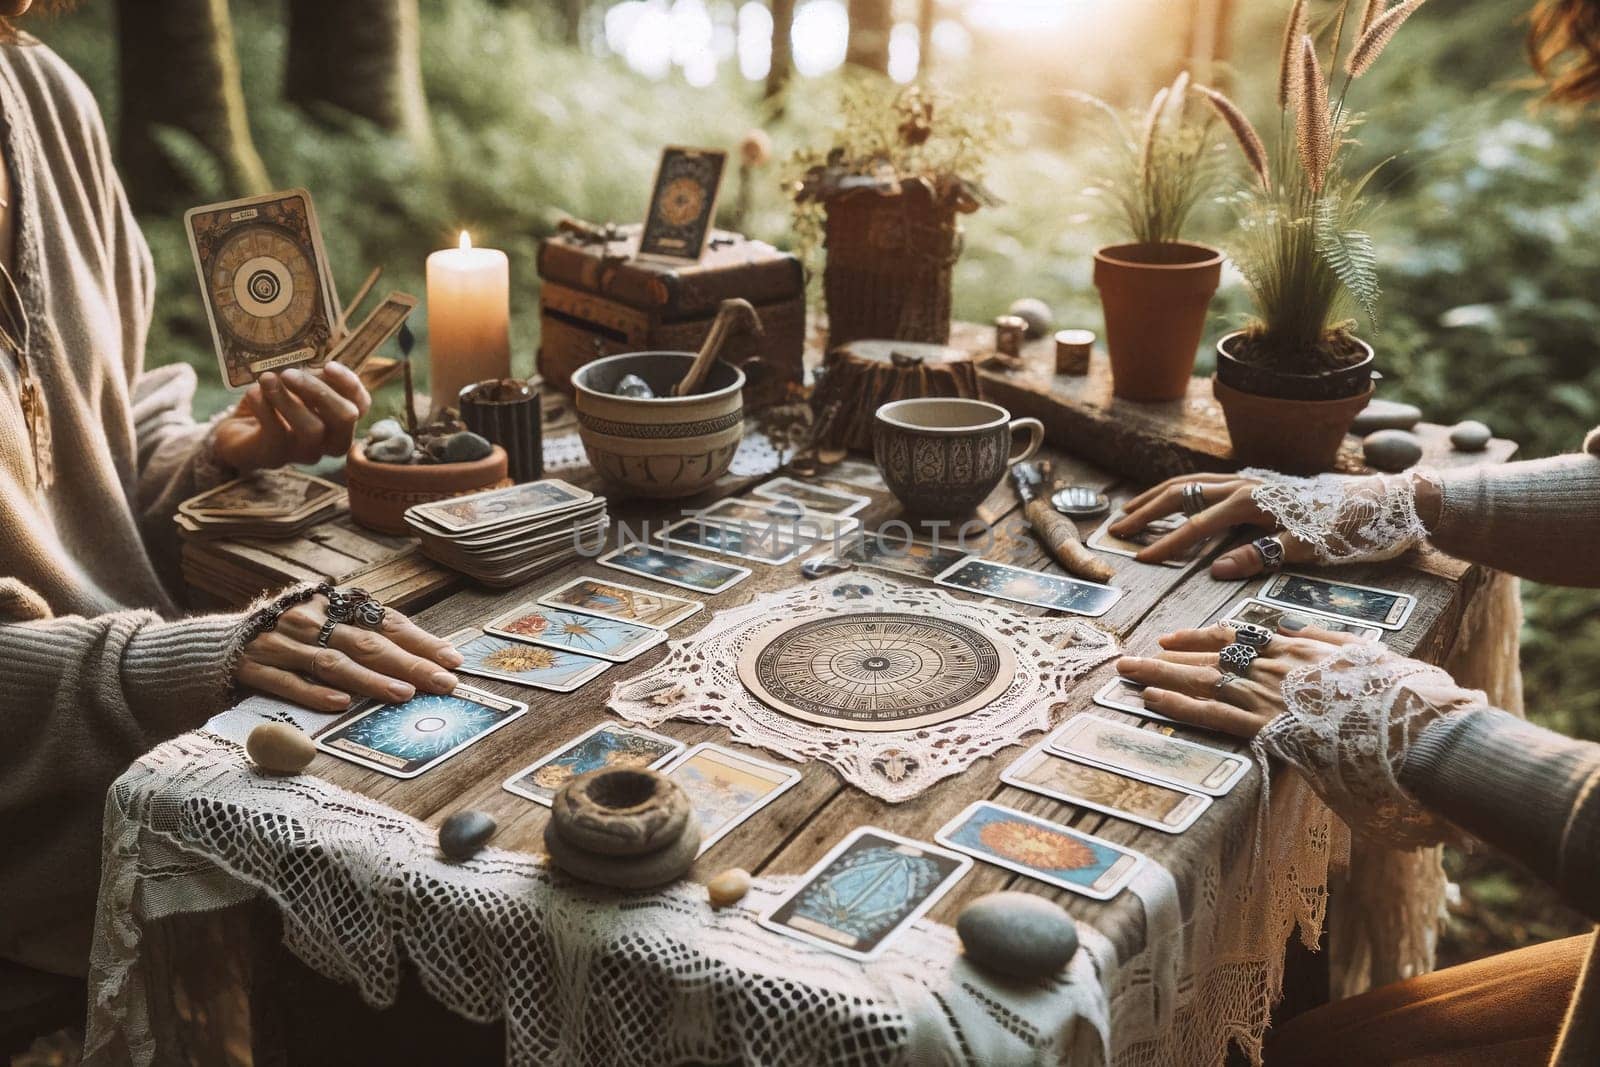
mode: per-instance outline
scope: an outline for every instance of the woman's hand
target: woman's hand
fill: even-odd
[[[1201,485],[1206,508],[1173,531],[1140,551],[1135,558],[1151,564],[1182,557],[1190,548],[1235,526],[1246,525],[1273,530],[1279,525],[1273,516],[1256,503],[1252,493],[1261,482],[1257,479],[1232,475],[1200,473],[1171,478],[1139,494],[1124,505],[1123,516],[1108,529],[1112,535],[1127,538],[1139,533],[1151,522],[1182,511],[1182,489],[1191,482]],[[1264,566],[1260,553],[1250,545],[1243,545],[1218,557],[1211,566],[1211,576],[1220,580],[1238,580],[1261,573]],[[1284,563],[1304,563],[1315,559],[1314,549],[1286,531],[1275,534],[1284,547]]]
[[[229,416],[219,422],[214,432],[214,454],[221,463],[242,473],[294,463],[313,463],[325,456],[345,454],[351,444],[356,423],[369,408],[371,397],[355,372],[334,362],[314,371],[296,368],[261,374]]]
[[[1293,630],[1296,620],[1284,619],[1283,628],[1261,649],[1246,675],[1218,690],[1217,684],[1223,673],[1218,665],[1220,649],[1236,640],[1235,630],[1222,622],[1203,629],[1180,630],[1159,639],[1162,650],[1158,658],[1123,657],[1116,665],[1121,676],[1145,686],[1143,701],[1150,710],[1178,721],[1248,739],[1286,708],[1281,683],[1291,671],[1322,662],[1341,646],[1360,639],[1350,635],[1308,627]]]
[[[458,679],[447,669],[459,666],[464,659],[450,644],[430,634],[393,609],[386,609],[378,631],[342,624],[334,628],[327,648],[316,643],[326,617],[327,599],[320,594],[283,612],[273,629],[261,634],[245,646],[235,678],[240,684],[318,711],[344,711],[356,697],[371,697],[389,701],[404,701],[420,691],[445,695],[454,689]]]

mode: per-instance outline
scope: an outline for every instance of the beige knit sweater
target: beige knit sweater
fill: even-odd
[[[195,377],[186,365],[142,370],[152,299],[152,264],[113,168],[104,126],[89,90],[48,47],[26,43],[0,47],[0,115],[4,122],[4,157],[12,172],[16,236],[13,266],[28,321],[30,366],[42,385],[51,431],[54,484],[38,492],[12,353],[0,351],[0,956],[65,973],[83,973],[98,878],[100,829],[106,788],[129,762],[156,743],[201,724],[224,704],[239,615],[175,620],[176,557],[171,516],[176,504],[217,478],[205,462],[206,429],[189,416]]]

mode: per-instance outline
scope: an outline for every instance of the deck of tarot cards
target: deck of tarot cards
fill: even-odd
[[[603,543],[609,522],[605,498],[556,479],[547,479],[413,506],[404,513],[407,524],[418,535],[424,552],[436,561],[492,587],[509,587],[556,569],[576,557],[582,549],[595,553]]]
[[[343,487],[289,467],[259,471],[203,492],[179,504],[174,520],[185,538],[204,540],[224,538],[292,538],[346,510],[348,503]]]

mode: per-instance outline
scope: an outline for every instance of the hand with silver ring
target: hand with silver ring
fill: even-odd
[[[1281,536],[1272,535],[1257,538],[1251,542],[1251,546],[1259,556],[1261,572],[1272,573],[1281,569],[1285,561],[1286,553],[1285,545]]]
[[[1199,482],[1192,481],[1183,485],[1181,490],[1180,501],[1181,510],[1185,516],[1192,517],[1205,510],[1207,506],[1205,494],[1205,486]]]
[[[1218,663],[1221,670],[1244,677],[1248,675],[1254,662],[1259,654],[1256,648],[1243,643],[1235,642],[1224,646],[1218,653]]]
[[[1224,620],[1223,624],[1234,631],[1234,638],[1237,643],[1248,645],[1260,651],[1265,649],[1270,643],[1274,635],[1272,630],[1261,625],[1234,620]]]

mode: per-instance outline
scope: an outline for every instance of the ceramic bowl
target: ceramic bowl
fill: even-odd
[[[412,532],[403,519],[404,510],[414,505],[512,484],[507,477],[508,457],[502,446],[495,445],[490,455],[480,460],[462,463],[405,465],[375,462],[366,458],[363,442],[356,441],[347,454],[346,481],[352,518],[363,527],[390,534],[408,534]]]
[[[572,375],[580,438],[590,463],[601,476],[641,497],[677,498],[695,495],[713,484],[728,469],[743,435],[742,388],[746,379],[742,371],[720,360],[713,365],[700,392],[688,397],[671,397],[670,392],[695,359],[692,352],[639,352],[606,357],[584,365]],[[657,396],[648,400],[613,395],[618,381],[630,373],[642,378]]]

